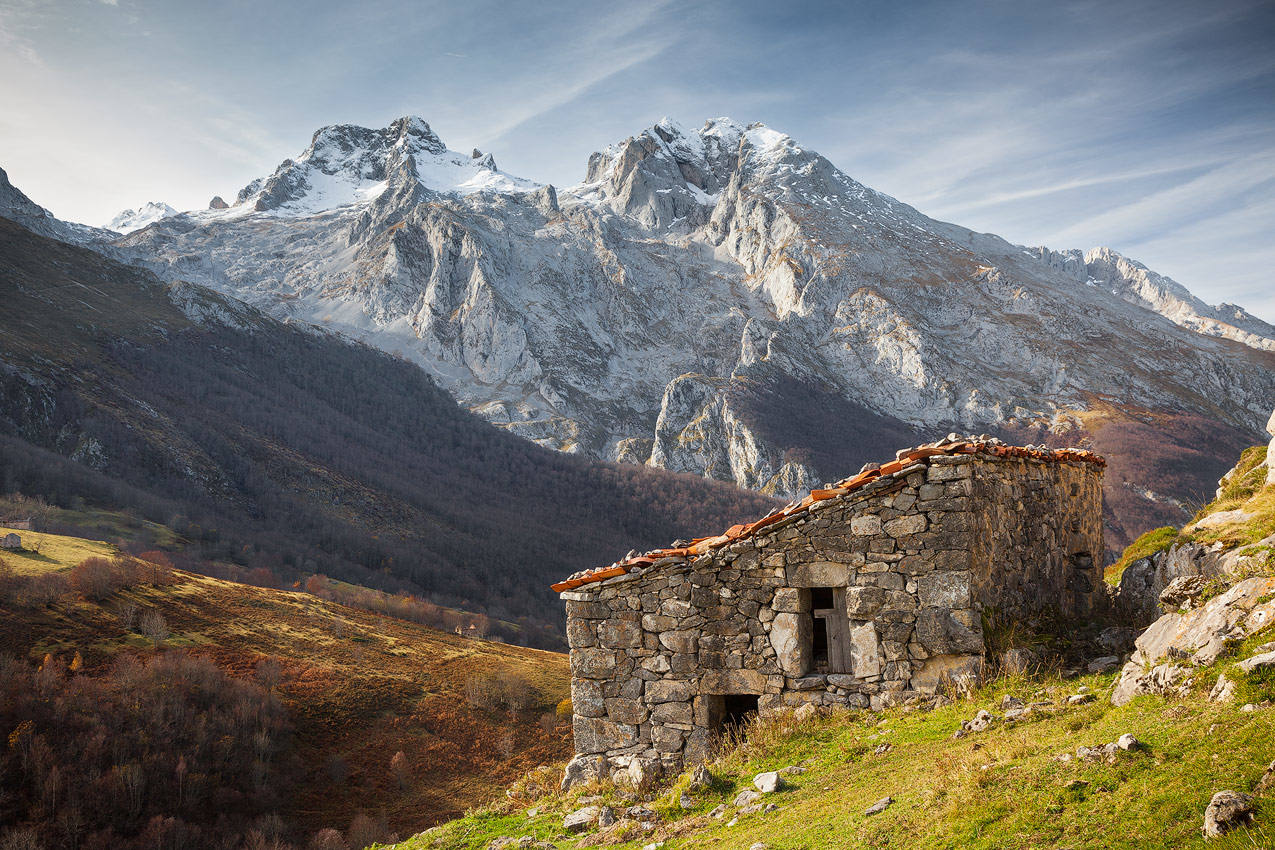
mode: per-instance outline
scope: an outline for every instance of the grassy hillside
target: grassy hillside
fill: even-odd
[[[67,570],[89,557],[111,557],[118,554],[117,547],[107,542],[74,537],[15,529],[0,526],[0,538],[11,533],[19,534],[22,541],[22,549],[5,551],[1,554],[18,574],[35,575],[50,570]]]
[[[101,675],[126,654],[146,659],[173,647],[210,660],[236,678],[260,680],[262,663],[272,659],[270,681],[283,703],[293,730],[287,756],[295,788],[279,815],[303,837],[327,826],[345,831],[359,812],[387,819],[390,828],[403,836],[491,797],[521,773],[545,761],[560,760],[569,750],[569,728],[553,716],[557,703],[567,696],[569,675],[565,655],[456,636],[327,602],[304,593],[262,589],[176,570],[176,583],[165,587],[138,586],[120,591],[99,603],[69,596],[36,608],[10,605],[0,617],[0,645],[8,653],[37,662],[48,654],[67,663],[79,652],[85,677]],[[514,712],[481,689],[495,682],[526,682]],[[48,535],[41,549],[64,551],[99,544]],[[168,634],[159,641],[140,622],[147,611],[160,614]],[[407,770],[391,770],[391,760],[402,751]],[[37,568],[53,572],[63,565],[45,560]],[[0,555],[5,562],[16,564],[18,557]]]
[[[581,789],[567,795],[526,796],[481,810],[397,845],[398,850],[433,848],[484,848],[496,837],[532,835],[563,848],[603,845],[637,848],[661,840],[666,848],[749,848],[759,841],[772,850],[905,847],[930,848],[1177,848],[1205,846],[1200,831],[1205,807],[1216,790],[1252,791],[1275,756],[1275,707],[1241,712],[1240,703],[1275,698],[1275,683],[1232,672],[1245,681],[1241,702],[1219,706],[1206,701],[1217,669],[1199,671],[1190,697],[1178,701],[1146,696],[1118,709],[1106,701],[1115,673],[1074,680],[1008,678],[991,683],[968,698],[930,712],[895,708],[882,714],[847,712],[803,722],[782,716],[752,725],[745,742],[708,765],[717,781],[709,790],[692,795],[693,807],[686,811],[677,802],[687,778],[659,791],[651,807],[662,815],[661,827],[651,834],[566,837],[561,818],[581,805],[581,797],[599,795],[619,811],[632,804],[607,785]],[[759,773],[795,765],[807,771],[787,778],[788,788],[763,799],[779,808],[737,817],[731,800]],[[953,733],[981,708],[1001,715],[1000,700],[1007,692],[1028,702],[1050,702],[1044,713],[954,740]],[[1275,847],[1275,798],[1264,797],[1254,828],[1210,843],[1213,848]],[[1144,745],[1109,761],[1076,759],[1076,747],[1111,743],[1129,732]],[[1066,707],[1066,697],[1089,687],[1098,697],[1086,705]],[[895,801],[881,814],[865,815],[866,808],[887,795]],[[1272,631],[1246,642],[1244,650],[1275,638]],[[1232,654],[1216,666],[1230,669],[1239,656]],[[724,818],[708,816],[724,805]]]

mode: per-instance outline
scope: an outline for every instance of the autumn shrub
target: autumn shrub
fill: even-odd
[[[17,589],[15,603],[25,608],[42,608],[71,594],[71,588],[66,574],[50,572],[23,578]]]
[[[410,783],[411,777],[411,769],[404,751],[397,751],[391,759],[390,764],[390,771],[397,783],[400,790],[406,789]]]
[[[345,838],[337,829],[327,828],[314,834],[307,845],[307,850],[350,850]]]
[[[123,574],[112,560],[102,557],[89,557],[71,569],[69,579],[72,589],[88,600],[101,601],[125,586]]]
[[[361,812],[355,815],[347,832],[346,839],[350,850],[360,850],[373,844],[386,843],[398,840],[389,832],[385,817],[375,818]]]
[[[143,551],[136,557],[145,576],[145,580],[154,587],[170,586],[176,582],[176,577],[172,560],[166,553],[157,550]]]
[[[51,655],[37,667],[16,659],[0,656],[0,726],[8,736],[0,742],[0,793],[6,820],[33,827],[45,848],[68,847],[138,850],[152,848],[241,846],[248,830],[274,822],[270,836],[284,834],[279,818],[265,819],[288,794],[294,781],[281,754],[291,729],[279,699],[251,681],[230,678],[209,661],[170,651],[144,660],[124,655],[99,675],[84,672],[70,676],[63,661]]]
[[[165,619],[158,610],[151,608],[143,612],[138,619],[138,628],[141,634],[149,638],[157,649],[165,642],[171,634]]]
[[[498,678],[490,673],[471,674],[465,681],[465,697],[468,704],[472,707],[490,711],[496,710],[501,705],[500,686]]]

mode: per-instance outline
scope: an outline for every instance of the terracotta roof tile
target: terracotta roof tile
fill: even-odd
[[[733,525],[724,534],[694,539],[688,547],[654,549],[640,555],[635,555],[609,565],[576,573],[565,580],[551,586],[554,591],[560,592],[626,574],[634,568],[645,568],[665,559],[683,559],[713,551],[731,542],[748,537],[769,526],[787,518],[806,511],[815,503],[851,493],[884,476],[889,476],[922,464],[933,456],[982,453],[1005,458],[1020,457],[1046,462],[1091,463],[1104,467],[1107,463],[1101,456],[1085,450],[1072,448],[1053,449],[1035,446],[1008,446],[992,440],[949,440],[900,452],[897,459],[875,468],[866,469],[827,488],[816,489],[798,502],[751,523]]]

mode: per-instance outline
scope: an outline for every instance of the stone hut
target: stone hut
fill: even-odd
[[[949,441],[900,452],[895,461],[866,470],[755,522],[734,526],[720,535],[652,551],[573,576],[552,587],[566,603],[576,752],[564,782],[627,771],[639,776],[674,771],[708,755],[717,734],[748,713],[810,703],[878,709],[911,696],[933,693],[943,679],[965,673],[980,664],[985,650],[984,621],[1011,622],[1049,612],[1065,617],[1085,616],[1102,598],[1102,458],[1083,450],[1010,447],[993,440]]]

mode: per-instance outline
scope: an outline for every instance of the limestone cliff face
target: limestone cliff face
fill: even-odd
[[[471,408],[508,430],[555,448],[691,471],[790,496],[875,455],[859,450],[868,418],[906,444],[915,430],[1042,430],[1063,442],[1083,438],[1082,424],[1097,402],[1145,411],[1186,411],[1246,434],[1259,430],[1275,396],[1275,330],[1234,308],[1210,308],[1177,284],[1113,253],[1031,250],[936,220],[854,181],[817,153],[768,128],[718,119],[693,132],[666,121],[590,157],[584,183],[561,190],[506,175],[484,159],[448,151],[420,119],[404,119],[385,129],[325,128],[299,158],[244,189],[237,206],[170,217],[115,243],[119,250],[168,277],[203,283],[279,315],[339,330],[416,361]],[[820,388],[818,397],[858,405],[854,414],[819,413],[807,396],[754,394],[744,411],[737,388],[794,385]],[[842,452],[806,450],[834,437]],[[800,429],[822,414],[820,434]]]

